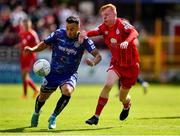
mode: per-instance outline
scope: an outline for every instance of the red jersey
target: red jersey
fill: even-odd
[[[138,33],[133,26],[128,23],[127,21],[120,18],[117,18],[115,25],[114,25],[111,27],[109,27],[103,23],[97,28],[99,29],[89,31],[86,35],[90,37],[93,36],[103,35],[104,40],[106,45],[107,45],[110,50],[112,55],[111,62],[112,63],[122,67],[126,67],[136,65],[137,62],[138,64],[140,60],[139,58],[139,54],[135,43],[135,39],[137,39],[138,35]],[[125,41],[126,41],[129,43],[127,49],[122,49],[120,48],[120,44]]]
[[[26,54],[25,55],[24,48],[25,46],[34,47],[39,41],[39,39],[37,33],[33,30],[29,30],[31,31],[25,32],[26,31],[20,32],[20,37],[21,41],[20,39],[21,51],[21,61],[27,61],[36,57],[36,53]]]

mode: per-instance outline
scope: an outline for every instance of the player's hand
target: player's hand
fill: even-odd
[[[89,59],[85,59],[87,60],[85,61],[87,65],[88,65],[92,67],[95,65],[95,62],[92,60],[88,58]]]
[[[28,46],[27,45],[24,49],[24,52],[27,54],[32,53],[32,48]]]
[[[78,40],[79,44],[82,44],[84,40],[87,35],[87,34],[85,30],[81,30],[79,35]]]
[[[128,43],[129,42],[125,41],[121,43],[120,46],[121,49],[127,49],[128,45]]]

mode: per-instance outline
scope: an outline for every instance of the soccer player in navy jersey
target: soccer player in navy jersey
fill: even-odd
[[[48,129],[52,129],[56,128],[56,118],[61,112],[68,103],[75,88],[77,80],[77,75],[78,77],[77,71],[83,54],[85,50],[85,49],[90,53],[92,54],[94,58],[90,59],[86,59],[86,61],[87,65],[91,66],[95,66],[97,64],[101,61],[101,57],[92,40],[91,40],[86,37],[82,44],[78,44],[79,28],[79,20],[77,17],[71,16],[66,19],[66,29],[58,29],[47,37],[46,39],[38,44],[34,47],[33,48],[29,47],[25,47],[25,52],[27,53],[38,52],[43,50],[50,46],[51,46],[52,50],[51,70],[49,74],[44,78],[44,81],[41,87],[40,93],[36,100],[35,105],[35,110],[32,116],[31,122],[31,126],[33,127],[37,127],[40,113],[42,107],[45,103],[45,102],[52,93],[59,87],[61,91],[62,95],[60,99],[58,101],[53,113],[51,115],[48,121],[49,122]]]

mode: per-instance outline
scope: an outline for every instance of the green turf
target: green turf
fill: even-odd
[[[141,86],[137,86],[133,87],[130,93],[132,98],[132,107],[128,119],[124,121],[119,121],[119,114],[122,107],[115,95],[117,93],[117,89],[118,88],[114,87],[110,95],[109,101],[103,111],[98,126],[89,126],[84,123],[86,119],[88,119],[94,113],[99,93],[103,85],[78,85],[68,106],[64,110],[57,120],[57,126],[56,130],[48,130],[47,127],[48,123],[47,121],[55,106],[57,101],[60,96],[60,92],[57,90],[46,103],[42,110],[42,113],[40,117],[39,126],[36,128],[29,128],[31,116],[33,112],[34,106],[34,100],[31,98],[33,90],[29,89],[28,94],[28,99],[24,100],[20,98],[22,91],[21,85],[10,85],[8,84],[4,85],[0,84],[0,134],[3,135],[61,135],[180,135],[180,86],[166,85],[150,85],[148,94],[144,96]]]

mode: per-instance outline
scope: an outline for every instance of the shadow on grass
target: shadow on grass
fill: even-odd
[[[110,129],[114,127],[104,127],[102,128],[86,128],[82,129],[84,128],[80,129],[66,129],[60,130],[62,129],[58,130],[54,130],[42,129],[38,131],[35,131],[36,132],[45,132],[43,131],[47,132],[51,131],[49,132],[70,132],[83,131],[90,131],[99,130]],[[34,132],[34,131],[33,131],[33,132]]]
[[[56,130],[58,129],[53,130],[45,129],[34,130],[30,131],[32,130],[24,132],[25,133],[27,133],[32,132],[30,133],[37,132],[56,132],[54,133],[60,132],[58,133],[63,132],[68,132],[83,131],[88,131],[99,130],[110,129],[114,127],[104,127],[102,128],[92,128],[88,129],[90,128],[78,129],[66,129],[60,130],[62,129]],[[27,127],[23,127],[11,129],[0,130],[1,133],[4,132],[8,133],[7,132],[21,133],[25,130],[24,129],[28,128],[32,128],[29,126],[25,126]]]
[[[23,132],[24,130],[24,129],[28,128],[32,128],[30,126],[26,126],[26,127],[15,128],[11,129],[0,130],[0,132]]]
[[[141,120],[156,119],[180,119],[180,116],[173,116],[171,117],[151,117],[147,118],[149,117],[145,118],[137,118]]]

